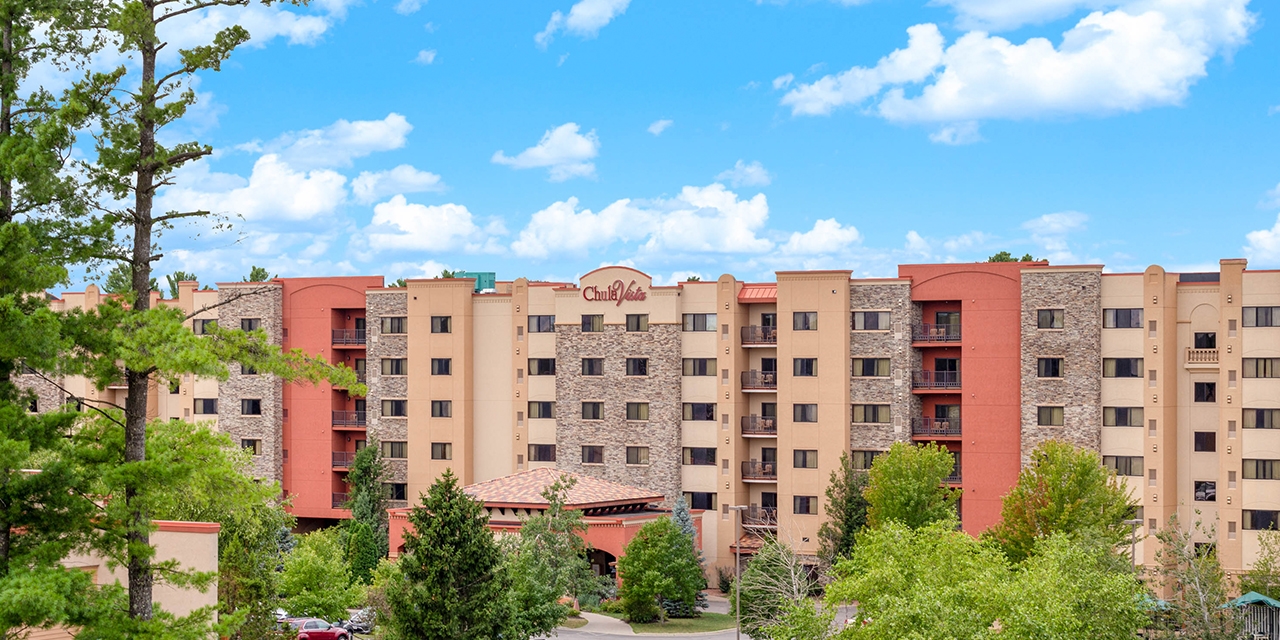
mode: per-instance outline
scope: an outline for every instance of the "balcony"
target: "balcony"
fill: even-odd
[[[777,462],[744,461],[742,464],[742,480],[746,482],[777,482]]]
[[[338,469],[347,469],[353,464],[356,453],[352,452],[332,452],[332,467]]]
[[[956,371],[939,371],[917,370],[912,372],[912,389],[957,389],[961,388],[960,379],[960,373]]]
[[[913,341],[930,343],[933,342],[959,342],[961,339],[961,325],[957,324],[931,324],[925,323],[913,326]]]
[[[1185,363],[1188,368],[1199,368],[1203,367],[1212,368],[1216,368],[1219,362],[1219,350],[1216,348],[1187,348]]]
[[[338,509],[341,508],[346,508],[345,506],[349,500],[349,493],[340,493],[334,492],[332,495],[332,508]]]
[[[955,459],[955,463],[952,471],[943,481],[949,484],[957,484],[961,483],[961,462],[960,453],[956,452],[951,453]]]
[[[777,419],[774,417],[767,417],[752,415],[741,417],[741,435],[744,437],[777,437]]]
[[[741,381],[742,391],[747,392],[755,391],[764,392],[774,392],[777,388],[777,371],[763,371],[749,370],[741,373]]]
[[[777,327],[767,326],[745,326],[741,328],[741,344],[745,347],[769,347],[776,346],[777,342]]]
[[[332,411],[332,425],[337,426],[354,426],[363,427],[367,425],[367,411]]]
[[[387,500],[386,503],[388,509],[408,508],[408,500]]]
[[[332,331],[332,344],[339,346],[362,346],[366,345],[367,335],[367,331],[363,330],[347,329],[336,329]]]
[[[776,529],[778,523],[777,514],[777,509],[773,507],[762,507],[752,506],[742,511],[742,526],[745,528],[765,528]]]
[[[945,419],[926,417],[917,417],[912,420],[912,436],[937,437],[958,436],[962,435],[960,419]]]

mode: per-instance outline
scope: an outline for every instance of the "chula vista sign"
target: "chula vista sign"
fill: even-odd
[[[601,302],[615,302],[615,306],[619,306],[625,301],[645,301],[647,296],[646,292],[633,280],[628,284],[624,284],[623,280],[617,280],[607,287],[601,288],[594,285],[586,287],[582,290],[583,300]]]

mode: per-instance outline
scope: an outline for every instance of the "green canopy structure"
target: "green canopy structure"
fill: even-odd
[[[1271,598],[1259,593],[1251,591],[1229,602],[1228,605],[1234,607],[1241,607],[1249,605],[1260,605],[1280,609],[1280,601]]]

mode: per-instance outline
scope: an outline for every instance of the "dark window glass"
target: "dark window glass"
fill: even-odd
[[[388,500],[401,501],[407,500],[407,484],[403,483],[383,483],[385,496]],[[317,624],[316,628],[320,628]]]
[[[603,315],[581,315],[581,332],[603,332]]]
[[[553,444],[530,444],[528,456],[531,462],[556,462],[556,446]]]
[[[581,447],[583,464],[603,464],[603,446],[599,445],[585,445]]]
[[[1200,501],[1212,502],[1216,501],[1216,481],[1194,481],[1193,485],[1194,491],[1194,501]]]
[[[217,414],[217,399],[204,399],[198,398],[194,400],[194,407],[193,412],[198,415],[208,415]]]
[[[1280,358],[1244,358],[1242,363],[1243,365],[1243,378],[1280,378]]]
[[[241,439],[241,445],[242,449],[250,450],[251,455],[256,456],[261,455],[261,439]]]
[[[1103,377],[1120,378],[1133,377],[1142,378],[1143,358],[1103,358]]]
[[[628,446],[626,449],[626,464],[633,465],[645,465],[649,464],[649,448],[640,446]]]
[[[381,404],[382,411],[381,412],[383,417],[407,417],[407,400],[383,400]],[[435,409],[433,402],[433,415]]]
[[[1143,319],[1143,310],[1140,308],[1132,309],[1104,309],[1104,328],[1141,328]]]
[[[1139,456],[1103,456],[1103,466],[1115,472],[1119,476],[1140,477],[1144,475],[1143,470],[1143,457]]]
[[[649,318],[647,314],[628,314],[626,317],[626,331],[631,332],[647,332],[649,327]]]
[[[793,464],[795,468],[809,468],[816,469],[818,465],[818,454],[817,450],[794,450],[793,455]]]
[[[1216,451],[1216,432],[1208,431],[1210,432],[1194,432],[1193,436],[1194,442],[1194,451],[1201,452],[1212,452]]]
[[[1271,480],[1280,479],[1280,460],[1258,459],[1244,459],[1242,462],[1242,477],[1245,479],[1260,479]]]
[[[1037,315],[1037,327],[1040,329],[1062,329],[1064,326],[1064,309],[1039,309]]]
[[[241,329],[246,332],[258,330],[261,325],[261,320],[258,318],[245,318],[241,320]]]
[[[585,420],[601,420],[603,413],[603,402],[582,402],[582,418]]]
[[[443,334],[451,333],[451,316],[431,316],[431,332]]]
[[[800,377],[817,377],[816,363],[817,358],[795,358],[793,361],[793,375]]]
[[[554,407],[555,403],[550,401],[530,401],[528,404],[528,413],[530,418],[554,418]]]
[[[686,492],[685,497],[690,509],[697,509],[713,511],[717,508],[717,494],[712,492]]]
[[[555,358],[531,358],[528,360],[529,376],[555,375]]]
[[[683,376],[715,376],[716,372],[717,360],[714,358],[685,358],[683,361]]]
[[[716,403],[683,403],[683,420],[690,421],[714,421],[716,418]]]
[[[431,458],[434,460],[452,460],[452,443],[431,443]]]
[[[1062,378],[1063,358],[1038,358],[1038,377],[1045,378]]]
[[[385,376],[402,376],[407,375],[407,359],[403,358],[383,358],[381,361],[381,374]]]
[[[856,404],[852,406],[852,423],[889,423],[891,419],[890,416],[890,405]]]
[[[777,417],[777,403],[765,402],[761,404],[761,417]]]
[[[1194,402],[1204,402],[1209,403],[1216,402],[1216,383],[1208,382],[1196,382],[1194,385]]]
[[[891,313],[886,311],[855,311],[852,315],[852,328],[856,331],[886,331],[891,329]]]
[[[1243,326],[1248,327],[1273,327],[1280,326],[1280,307],[1243,307]]]
[[[1139,427],[1143,425],[1143,407],[1104,407],[1103,422],[1103,426],[1118,426]]]
[[[1245,409],[1243,412],[1243,428],[1271,429],[1280,428],[1280,409]]]
[[[1043,426],[1064,426],[1064,407],[1046,406],[1038,407],[1038,425]]]
[[[630,421],[647,421],[649,418],[649,403],[630,402],[626,404],[626,419]]]
[[[451,400],[432,400],[432,417],[451,417]]]
[[[451,375],[451,358],[431,358],[431,371],[432,375]]]
[[[402,459],[407,458],[407,442],[401,441],[383,441],[381,444],[381,454],[383,458]]]
[[[798,331],[817,331],[817,312],[793,312],[793,330]]]
[[[547,333],[554,332],[555,315],[532,315],[528,317],[528,331],[531,333]]]
[[[817,496],[793,496],[793,510],[796,515],[817,515]]]
[[[875,458],[882,453],[881,451],[861,450],[851,451],[851,463],[854,469],[863,470],[868,470],[871,468]]]
[[[817,404],[795,404],[793,407],[793,418],[794,422],[807,422],[805,423],[817,422]]]
[[[626,358],[626,376],[648,376],[647,358]]]
[[[261,415],[262,411],[261,403],[261,399],[241,399],[241,411],[242,415]]]
[[[584,358],[582,361],[582,375],[587,376],[603,376],[603,364],[604,360],[601,358]]]
[[[683,324],[683,331],[707,331],[714,332],[716,329],[717,317],[715,313],[709,314],[683,314],[682,318]]]
[[[716,465],[716,448],[692,447],[683,447],[683,465],[712,466]]]
[[[1194,334],[1194,348],[1199,349],[1216,349],[1216,333],[1208,332],[1198,332]]]
[[[407,317],[381,317],[381,334],[402,334],[407,333]]]
[[[1243,510],[1242,515],[1242,528],[1245,530],[1273,530],[1280,529],[1280,511],[1264,510]]]
[[[852,377],[888,377],[890,374],[890,358],[854,358],[852,361]]]

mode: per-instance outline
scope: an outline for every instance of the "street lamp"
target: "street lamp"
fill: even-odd
[[[1139,563],[1136,562],[1136,531],[1137,527],[1142,525],[1143,521],[1137,518],[1124,520],[1122,524],[1131,525],[1131,561],[1135,566]]]
[[[749,507],[745,505],[728,505],[728,510],[735,512],[735,597],[736,633],[735,637],[739,640],[741,639],[741,608],[740,589],[741,567],[741,512]]]

